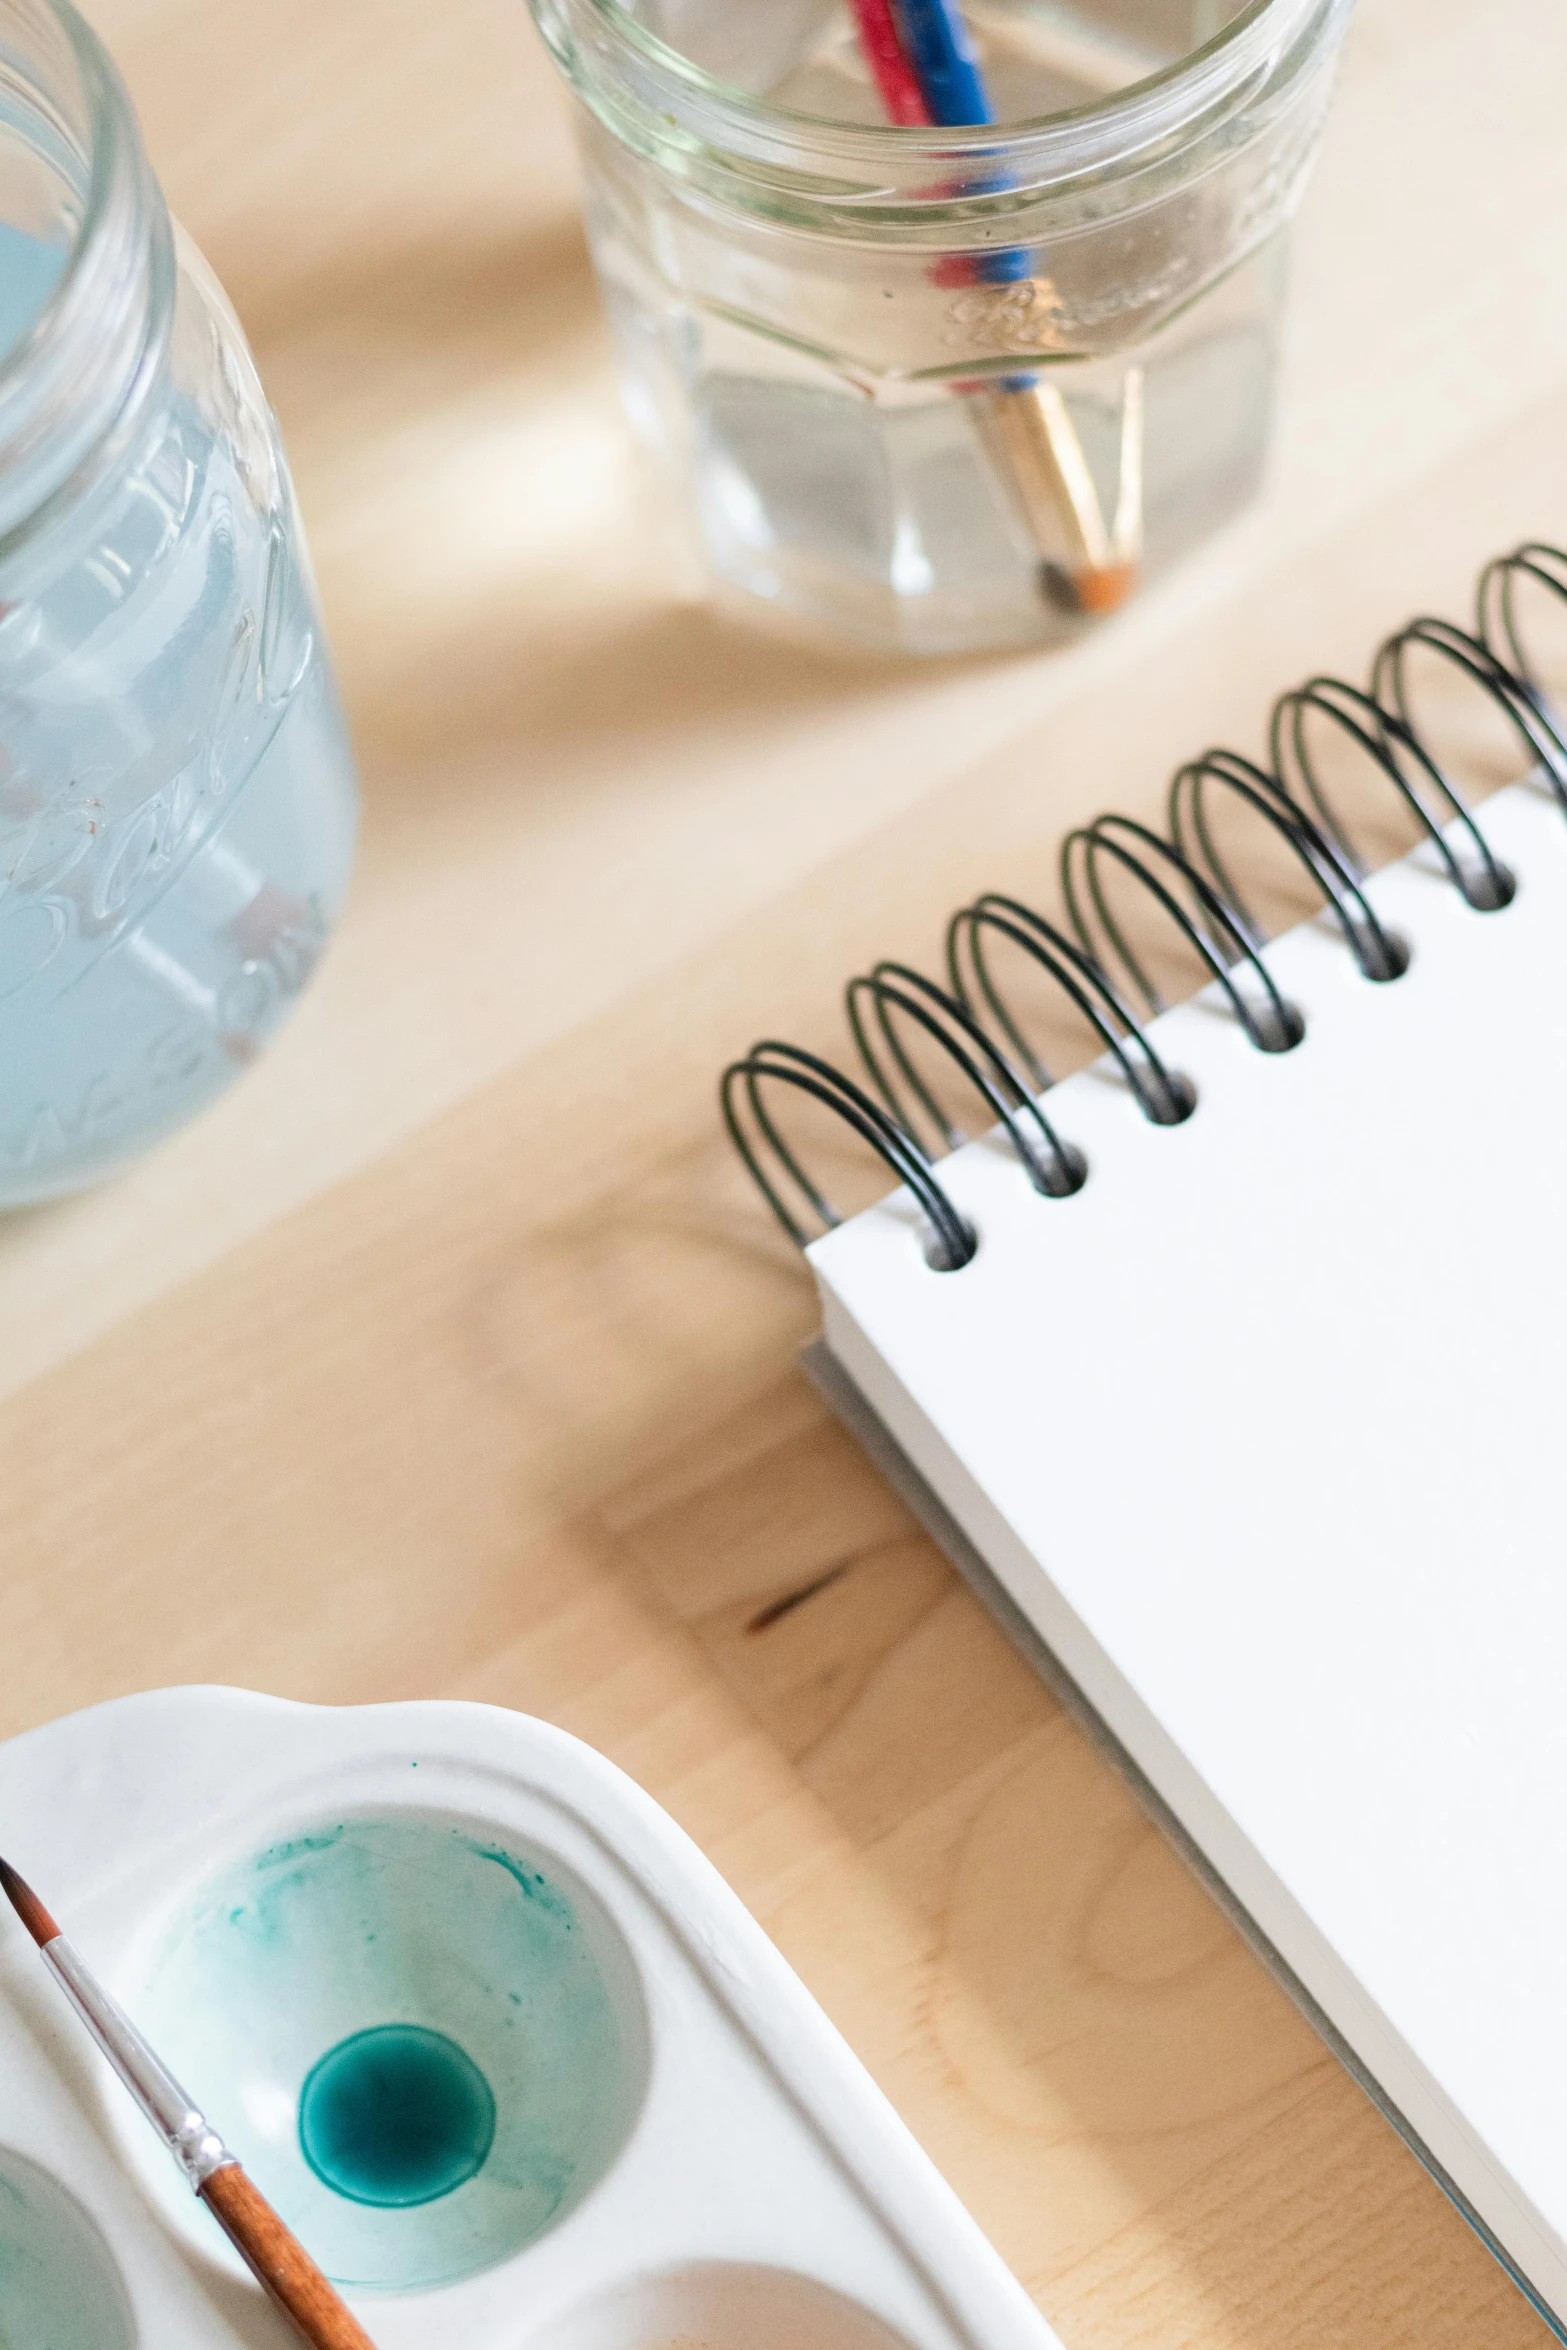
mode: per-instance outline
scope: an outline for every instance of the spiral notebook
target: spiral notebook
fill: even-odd
[[[1408,970],[1375,983],[1331,910],[1262,948],[1259,966],[1305,1023],[1295,1049],[1258,1050],[1220,985],[1148,1022],[1149,1048],[1195,1087],[1196,1109],[1175,1124],[1149,1116],[1112,1055],[1048,1091],[1043,1106],[1085,1180],[1063,1197],[1043,1193],[1002,1126],[935,1165],[940,1193],[974,1237],[969,1262],[935,1270],[929,1209],[907,1188],[810,1245],[824,1322],[817,1374],[1027,1647],[1060,1673],[1314,2016],[1564,2340],[1567,2336],[1567,855],[1560,758],[1476,809],[1483,840],[1518,883],[1510,903],[1480,911],[1453,882],[1477,835],[1453,822],[1355,893],[1378,935],[1407,942]],[[1518,665],[1488,679],[1538,743],[1556,739]],[[1344,838],[1296,783],[1293,804],[1320,849]],[[1407,770],[1418,746],[1389,714],[1381,735]],[[1441,640],[1479,675],[1485,647],[1451,630]]]

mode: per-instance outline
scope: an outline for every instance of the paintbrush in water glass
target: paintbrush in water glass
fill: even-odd
[[[249,2178],[216,2131],[90,1970],[31,1888],[4,1860],[0,1860],[0,1886],[80,2020],[169,2150],[181,2172],[263,2286],[314,2350],[375,2350],[369,2338],[325,2276]]]
[[[1122,605],[1136,585],[1142,546],[1142,372],[1129,367],[1123,386],[1119,482],[1114,514],[1106,517],[1082,444],[1063,395],[1049,375],[1032,372],[1006,377],[992,387],[964,386],[971,413],[995,469],[1008,482],[1044,561],[1046,580],[1063,573],[1074,605],[1084,614],[1103,615]],[[890,121],[904,127],[982,125],[995,121],[992,99],[958,0],[851,0],[861,49]],[[963,273],[970,283],[1024,284],[1030,280],[1034,262],[1026,249],[1005,249],[961,258]]]

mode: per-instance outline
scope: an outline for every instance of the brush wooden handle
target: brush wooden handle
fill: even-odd
[[[237,2162],[215,2170],[198,2192],[263,2287],[289,2316],[302,2338],[318,2350],[374,2350],[374,2345],[321,2271]]]

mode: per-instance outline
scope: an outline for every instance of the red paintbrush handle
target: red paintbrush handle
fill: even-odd
[[[929,126],[932,121],[921,87],[903,48],[891,0],[852,0],[861,48],[874,77],[887,115],[893,124],[906,127]]]
[[[201,2197],[264,2288],[287,2314],[304,2340],[318,2350],[376,2350],[374,2345],[325,2276],[237,2163],[229,2163],[212,2173],[200,2189]]]

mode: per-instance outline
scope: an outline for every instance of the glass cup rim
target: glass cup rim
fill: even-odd
[[[814,161],[897,171],[899,166],[951,159],[1000,158],[1033,183],[1070,175],[1167,140],[1258,77],[1315,16],[1327,25],[1347,13],[1351,0],[1248,0],[1228,24],[1159,71],[1082,105],[1004,124],[928,127],[853,123],[776,105],[707,72],[638,21],[620,0],[532,0],[541,20],[559,10],[580,11],[593,23],[601,43],[624,55],[678,115],[682,128],[716,147],[778,162]]]

